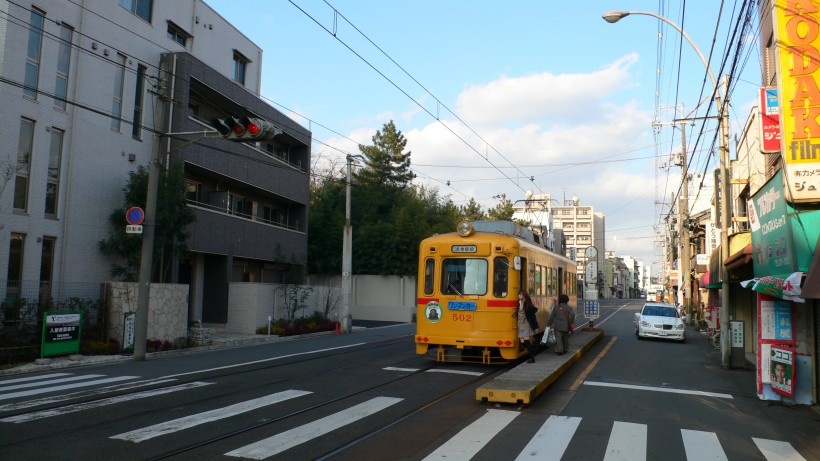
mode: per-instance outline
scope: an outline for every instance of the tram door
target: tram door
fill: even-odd
[[[529,282],[528,284],[529,276],[528,278],[529,272],[529,268],[526,257],[521,257],[521,268],[519,272],[519,289],[529,292]],[[515,294],[517,299],[518,292],[516,292]]]

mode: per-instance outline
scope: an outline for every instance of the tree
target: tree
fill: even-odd
[[[498,196],[501,201],[493,208],[487,211],[487,218],[491,220],[508,221],[512,221],[514,211],[512,202],[506,198],[506,195],[502,193]]]
[[[186,198],[183,184],[184,176],[180,166],[172,166],[160,177],[158,195],[153,255],[154,259],[152,281],[166,281],[170,266],[175,258],[185,253],[188,234],[185,228],[195,220],[194,212],[186,206]],[[112,259],[110,275],[123,281],[136,281],[140,266],[142,239],[142,234],[126,234],[123,222],[126,210],[134,206],[145,208],[148,183],[148,169],[142,165],[136,171],[130,172],[128,181],[123,189],[123,207],[113,210],[109,215],[109,221],[112,227],[111,235],[106,239],[98,242],[98,247],[101,252]]]
[[[407,142],[403,134],[396,127],[392,120],[383,126],[382,130],[377,130],[376,134],[372,137],[373,145],[359,145],[359,150],[366,158],[366,166],[355,173],[355,180],[364,187],[374,187],[378,189],[402,189],[408,186],[416,176],[410,169],[410,160],[411,152],[404,152]]]
[[[471,197],[469,201],[466,205],[459,207],[459,212],[463,220],[472,221],[478,221],[485,220],[486,216],[479,203],[475,199]]]

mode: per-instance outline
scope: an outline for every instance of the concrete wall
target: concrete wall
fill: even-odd
[[[188,285],[170,284],[150,284],[148,312],[149,311],[147,339],[152,340],[173,341],[178,338],[187,336],[188,324]],[[137,312],[137,283],[107,282],[105,286],[104,295],[105,302],[108,307],[108,337],[122,341],[123,331],[124,312]]]

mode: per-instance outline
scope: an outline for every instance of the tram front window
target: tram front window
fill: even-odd
[[[458,295],[484,295],[487,291],[488,269],[488,264],[486,260],[482,259],[458,258],[451,258],[443,260],[442,269],[441,293],[445,294]]]

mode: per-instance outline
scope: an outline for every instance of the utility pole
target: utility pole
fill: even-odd
[[[351,176],[352,164],[355,158],[364,158],[360,155],[347,155],[346,176],[346,193],[345,216],[345,224],[343,232],[343,250],[342,273],[342,298],[341,333],[350,333],[352,330],[352,320],[350,314],[352,287],[352,236],[351,213]]]
[[[689,218],[688,191],[689,187],[686,142],[686,122],[681,123],[681,129],[682,149],[681,153],[682,165],[682,187],[681,196],[679,202],[679,233],[681,246],[680,255],[680,263],[679,290],[683,290],[682,295],[683,305],[687,313],[690,325],[692,321],[692,312],[689,293],[691,289],[690,264],[690,248],[688,222]]]
[[[718,110],[720,133],[720,194],[721,220],[720,224],[721,236],[720,269],[722,286],[721,291],[721,305],[719,310],[720,328],[721,335],[720,339],[721,345],[721,364],[724,369],[730,368],[729,308],[729,290],[728,271],[724,264],[729,255],[729,226],[731,198],[731,194],[729,190],[728,171],[730,159],[729,146],[730,137],[729,133],[728,106],[728,83],[727,76],[723,75],[721,84],[725,101],[721,101],[718,96]]]

